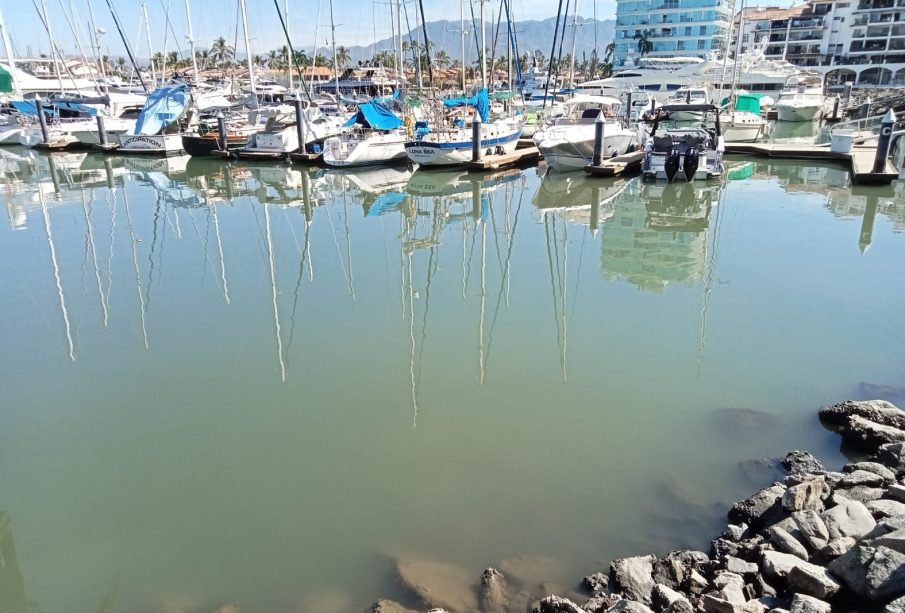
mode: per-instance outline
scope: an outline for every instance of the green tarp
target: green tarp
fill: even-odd
[[[11,74],[4,68],[0,65],[0,93],[11,93],[13,90],[13,82]]]

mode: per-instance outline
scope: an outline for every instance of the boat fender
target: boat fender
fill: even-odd
[[[694,178],[699,165],[700,151],[696,148],[692,147],[686,151],[683,162],[683,169],[686,181],[692,181]]]
[[[671,182],[678,172],[680,165],[680,154],[678,149],[672,149],[667,155],[664,164],[664,170],[668,181]]]

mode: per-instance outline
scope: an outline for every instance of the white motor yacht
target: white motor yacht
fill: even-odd
[[[822,77],[816,73],[807,73],[790,77],[774,106],[777,112],[777,120],[782,121],[811,121],[820,119],[823,115],[827,104],[824,94]]]

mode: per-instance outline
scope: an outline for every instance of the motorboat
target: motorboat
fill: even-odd
[[[299,131],[297,125],[295,108],[287,105],[282,105],[263,109],[259,112],[267,119],[264,129],[250,134],[244,147],[236,151],[239,158],[280,159],[301,149],[309,152],[320,149],[325,139],[340,134],[346,119],[342,117],[330,117],[322,113],[317,105],[306,103],[301,114],[304,143],[299,143]]]
[[[408,139],[402,120],[387,107],[377,100],[359,105],[357,113],[347,121],[341,134],[327,138],[324,142],[323,161],[327,166],[342,167],[389,164],[407,161],[405,145]]]
[[[644,179],[673,181],[678,175],[687,181],[712,179],[721,177],[724,171],[722,158],[725,148],[724,138],[721,133],[720,114],[718,106],[710,104],[705,105],[669,105],[661,107],[657,110],[651,132],[645,146],[645,154],[642,170]],[[661,122],[677,111],[686,112],[715,113],[715,128],[687,127],[659,130]]]
[[[137,154],[163,156],[183,154],[182,133],[196,122],[192,105],[191,91],[186,84],[177,84],[159,88],[149,95],[143,109],[132,126],[118,137],[119,145],[118,152],[125,154]]]
[[[774,106],[779,121],[812,121],[820,119],[823,115],[827,104],[824,94],[822,77],[816,73],[806,73],[802,75],[797,75],[789,78],[786,84]]]
[[[596,124],[603,121],[604,134],[602,156],[606,158],[624,153],[635,147],[637,140],[637,133],[626,125],[619,117],[621,103],[618,99],[600,96],[579,95],[565,102],[566,114],[538,130],[533,137],[534,142],[551,168],[560,171],[581,170],[590,164],[594,153]]]
[[[37,114],[34,103],[30,101],[13,100],[9,102],[9,107],[0,117],[0,146],[15,145],[19,145],[19,139],[23,132],[29,129],[31,125],[37,121]]]
[[[764,133],[767,123],[761,115],[760,104],[760,97],[749,94],[736,94],[734,108],[730,110],[724,110],[721,114],[721,122],[722,132],[725,142],[754,142]]]
[[[414,139],[405,144],[406,155],[414,162],[426,166],[445,166],[462,164],[471,160],[473,148],[474,118],[460,118],[453,119],[452,126],[433,129],[424,122],[416,122]],[[466,106],[473,107],[480,118],[480,140],[477,146],[482,152],[492,154],[510,154],[515,150],[522,132],[522,122],[520,118],[504,118],[489,122],[489,99],[486,89],[481,89],[475,96],[468,98],[452,98],[443,100],[444,107],[450,108]]]
[[[706,87],[700,86],[689,86],[680,88],[672,95],[667,99],[666,104],[671,105],[698,105],[710,103],[710,96]],[[670,117],[671,120],[678,121],[700,121],[703,113],[691,111],[675,111]]]

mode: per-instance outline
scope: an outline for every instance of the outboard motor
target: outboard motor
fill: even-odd
[[[680,151],[674,147],[666,156],[664,163],[664,170],[668,181],[671,183],[678,172],[680,165]]]
[[[690,147],[685,154],[683,162],[683,170],[685,175],[686,181],[692,181],[694,178],[699,165],[700,152],[698,148],[694,147]]]

